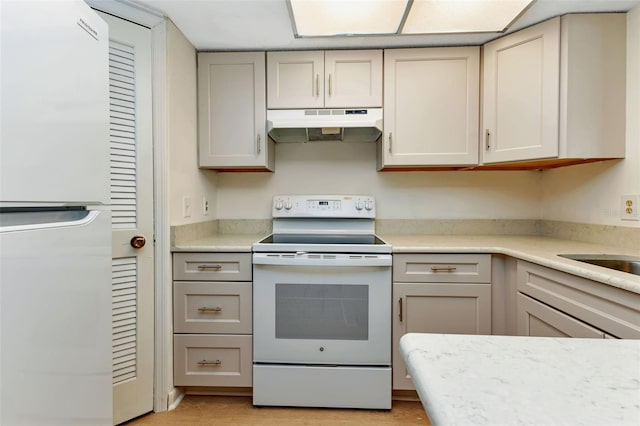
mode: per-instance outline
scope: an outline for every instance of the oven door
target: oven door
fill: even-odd
[[[299,253],[295,254],[254,253],[253,316],[254,363],[265,363],[337,365],[389,365],[391,361],[391,255],[385,254],[364,255]]]

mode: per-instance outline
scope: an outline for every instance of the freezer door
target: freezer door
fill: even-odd
[[[48,203],[87,204],[109,204],[109,120],[108,25],[81,0],[73,1],[3,1],[0,17],[1,41],[1,106],[0,205],[11,203],[18,205]]]
[[[79,211],[66,214],[54,213],[51,222],[44,218],[45,213],[36,213],[32,220],[17,213],[0,213],[0,345],[2,352],[0,374],[0,424],[41,425],[112,425],[111,342],[111,248],[110,211]],[[35,213],[23,213],[27,216]]]

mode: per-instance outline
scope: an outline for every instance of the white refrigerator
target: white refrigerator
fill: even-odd
[[[108,25],[81,0],[37,1],[0,0],[1,97],[0,148],[0,425],[112,425],[111,332],[111,225],[109,175]]]

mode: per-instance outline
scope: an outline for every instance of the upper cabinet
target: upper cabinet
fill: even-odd
[[[198,105],[199,127],[199,167],[223,170],[274,170],[274,144],[266,136],[265,52],[241,52],[239,53],[198,53]]]
[[[447,166],[478,165],[479,83],[479,47],[454,47],[443,48],[390,49],[384,51],[384,133],[378,156],[378,169],[422,168],[432,166]]]
[[[344,50],[340,51],[307,51],[267,52],[267,95],[268,109],[374,107],[380,107],[382,103],[382,50]]]
[[[536,164],[543,166],[569,164],[590,159],[622,158],[625,154],[626,14],[574,14],[552,19],[493,41],[484,46],[483,89],[482,162],[486,164],[537,160]]]

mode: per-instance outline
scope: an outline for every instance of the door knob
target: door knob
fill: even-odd
[[[134,248],[138,249],[143,247],[146,243],[146,239],[145,237],[140,235],[135,235],[130,241],[130,245]]]

